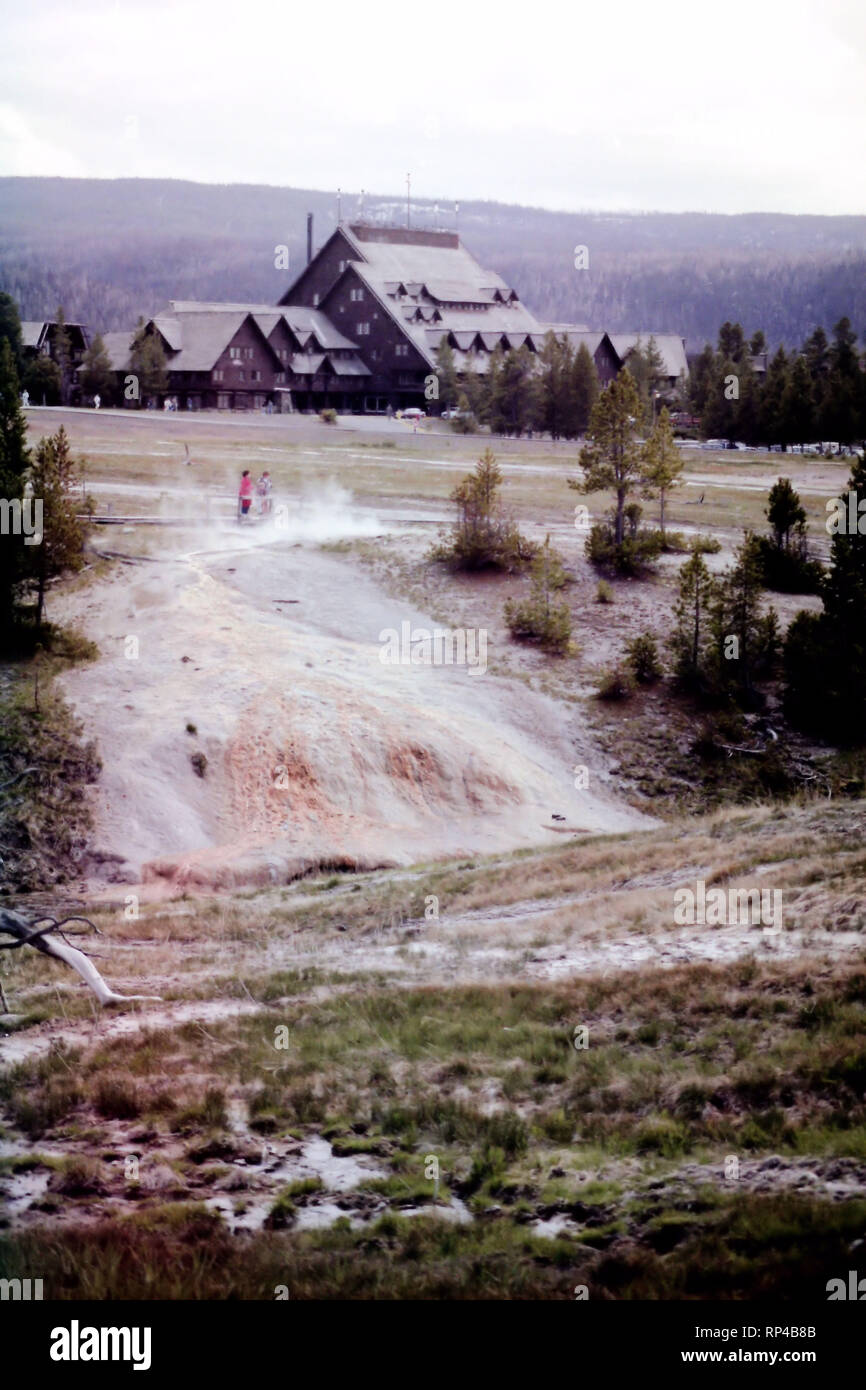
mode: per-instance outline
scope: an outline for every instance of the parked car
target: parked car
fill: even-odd
[[[463,411],[456,408],[451,408],[441,412],[440,418],[444,420],[454,420],[463,418],[467,418],[471,415],[471,411]]]
[[[417,407],[410,407],[401,411],[401,419],[417,420],[426,418],[426,411]]]

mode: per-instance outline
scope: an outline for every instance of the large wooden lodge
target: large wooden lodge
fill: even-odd
[[[145,324],[145,332],[158,336],[167,360],[168,393],[181,409],[319,410],[330,407],[342,412],[378,412],[425,405],[425,381],[436,369],[438,347],[444,337],[450,345],[458,372],[487,373],[493,351],[525,348],[537,354],[550,330],[590,349],[603,385],[620,371],[639,336],[590,332],[581,325],[540,323],[499,275],[480,266],[453,232],[340,223],[317,253],[313,255],[278,305],[172,301]],[[673,335],[655,335],[671,385],[687,370],[684,340]],[[129,374],[131,334],[108,333],[104,341],[120,386]]]

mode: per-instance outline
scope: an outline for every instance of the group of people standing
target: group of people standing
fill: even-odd
[[[266,469],[254,484],[249,470],[244,470],[240,482],[238,498],[238,517],[239,521],[251,515],[252,505],[255,497],[257,504],[258,515],[265,517],[270,515],[272,510],[272,481],[269,473]]]

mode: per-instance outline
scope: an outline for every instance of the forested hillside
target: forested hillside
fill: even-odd
[[[828,328],[845,314],[862,340],[866,335],[866,217],[636,213],[632,214],[560,213],[511,205],[478,202],[461,204],[458,229],[472,253],[513,285],[530,308],[544,319],[569,320],[614,331],[642,330],[683,333],[691,351],[714,339],[723,320],[740,321],[748,334],[761,327],[771,345],[798,346],[818,323]],[[268,186],[216,186],[164,180],[84,180],[0,178],[0,286],[17,300],[23,318],[42,318],[62,303],[68,316],[102,331],[128,327],[172,297],[274,301],[287,288],[305,258],[305,213],[314,212],[317,248],[336,224],[336,195]],[[455,227],[453,204],[413,203],[413,223]],[[404,203],[368,195],[363,208],[368,219],[403,221]],[[289,246],[291,270],[275,270],[275,246]],[[589,269],[575,270],[574,247],[588,247]],[[357,216],[359,199],[343,196],[343,218]]]

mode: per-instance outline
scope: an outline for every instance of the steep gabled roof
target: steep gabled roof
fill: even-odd
[[[185,313],[176,320],[182,335],[182,345],[170,359],[169,366],[172,371],[200,372],[212,369],[250,315],[244,309],[228,313],[217,311]]]
[[[268,313],[252,311],[252,315],[258,326],[266,337],[270,336],[274,329],[283,319],[283,314],[278,310],[274,310]]]
[[[127,331],[109,332],[102,335],[106,353],[113,371],[125,371],[129,366],[131,344],[135,334],[135,330],[125,330]]]
[[[581,345],[585,345],[592,358],[605,341],[609,345],[620,366],[621,358],[610,335],[602,331],[591,331],[576,325],[557,323],[541,325],[544,332],[553,331],[557,338],[566,338],[576,352]]]
[[[173,353],[181,350],[183,336],[181,323],[178,317],[159,314],[151,321],[156,327]]]
[[[442,288],[457,285],[492,290],[497,287],[506,290],[505,282],[494,272],[483,270],[457,238],[450,234],[414,232],[393,228],[373,228],[341,224],[340,231],[356,252],[355,259],[365,263],[379,283],[399,281],[411,292],[413,287],[435,282]]]
[[[26,348],[38,348],[41,344],[47,324],[43,319],[39,321],[21,321],[22,344]]]
[[[289,327],[299,340],[303,336],[305,342],[313,332],[317,341],[326,349],[346,349],[355,350],[356,345],[338,330],[323,311],[311,307],[290,305],[282,307],[281,312]]]
[[[635,349],[639,341],[645,350],[651,336],[664,364],[664,375],[676,379],[682,374],[688,375],[688,368],[684,339],[677,335],[642,332],[643,333],[615,334],[611,335],[611,340],[620,359],[625,361],[629,353]]]
[[[316,374],[326,359],[326,353],[295,353],[292,359],[292,370],[294,374],[299,376]]]
[[[339,332],[322,311],[304,306],[280,306],[244,303],[174,300],[155,318],[158,325],[161,319],[186,321],[187,316],[214,314],[229,316],[238,314],[251,315],[265,337],[269,336],[281,316],[300,341],[305,342],[314,331],[318,342],[324,348],[354,350],[355,344]]]
[[[323,250],[339,235],[349,255],[343,269],[321,301],[326,312],[344,276],[353,272],[414,345],[423,359],[433,365],[439,341],[449,330],[465,336],[452,340],[459,351],[471,347],[478,331],[486,334],[493,345],[502,340],[520,345],[539,330],[539,323],[498,275],[481,267],[453,234],[341,224]],[[283,299],[291,299],[291,290]]]

